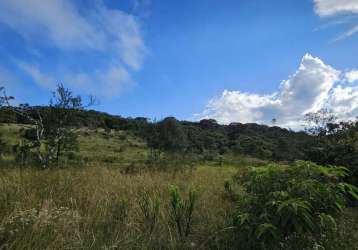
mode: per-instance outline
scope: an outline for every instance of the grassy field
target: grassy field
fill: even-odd
[[[133,175],[125,175],[116,169],[98,166],[75,169],[38,171],[29,169],[21,171],[17,170],[5,170],[1,171],[0,188],[0,210],[2,225],[0,229],[1,240],[6,241],[10,249],[114,249],[118,247],[122,249],[187,248],[195,248],[204,242],[215,232],[225,227],[229,205],[223,196],[223,189],[224,181],[229,178],[237,170],[230,168],[199,167],[191,172],[174,173],[170,172],[145,172]],[[185,239],[180,238],[170,218],[169,199],[169,185],[177,185],[184,199],[191,188],[195,188],[198,198],[193,217],[193,228],[191,234]],[[159,200],[159,208],[156,221],[152,232],[149,231],[148,222],[146,216],[139,206],[145,193],[149,193],[150,201]]]
[[[9,164],[13,159],[12,153],[3,155],[4,165],[1,169],[0,188],[0,221],[2,221],[0,232],[7,247],[11,249],[78,249],[114,249],[118,247],[125,249],[131,248],[138,249],[168,248],[172,249],[183,248],[196,248],[207,241],[211,242],[211,235],[227,225],[227,216],[229,205],[224,196],[224,182],[230,179],[237,170],[237,164],[251,162],[258,165],[261,161],[249,158],[241,158],[228,155],[225,159],[229,161],[236,161],[236,165],[226,164],[220,166],[194,165],[183,170],[154,170],[143,167],[148,155],[148,149],[143,141],[122,131],[112,131],[80,129],[79,134],[79,152],[74,155],[79,164],[65,163],[66,169],[57,169],[41,170],[30,168],[19,168],[13,163]],[[173,185],[178,187],[183,199],[187,198],[189,190],[195,190],[198,197],[193,217],[193,229],[189,236],[184,239],[178,235],[176,227],[171,219],[169,189]],[[149,194],[150,203],[160,202],[157,217],[153,231],[148,233],[148,221],[140,203]],[[1,125],[1,131],[5,142],[11,146],[19,142],[21,126],[15,125]]]
[[[4,165],[0,170],[0,249],[238,249],[232,243],[233,233],[231,229],[232,219],[231,214],[235,208],[224,193],[224,183],[246,166],[263,164],[261,160],[226,154],[222,164],[195,163],[191,168],[171,169],[161,169],[139,168],[135,171],[123,171],[129,166],[142,166],[147,158],[148,150],[144,142],[133,136],[120,131],[108,133],[102,130],[94,131],[84,129],[80,132],[80,153],[76,157],[82,162],[78,165],[68,164],[67,168],[42,170],[34,168],[20,168],[15,165]],[[338,222],[336,234],[327,237],[317,249],[358,249],[358,212],[354,209],[347,209]],[[173,219],[170,191],[174,186],[178,188],[181,199],[187,201],[190,192],[194,192],[196,198],[188,236],[180,236],[177,225]],[[7,142],[14,145],[18,140],[20,126],[7,125],[0,128]],[[298,245],[295,249],[303,249]],[[8,161],[11,157],[5,155]]]

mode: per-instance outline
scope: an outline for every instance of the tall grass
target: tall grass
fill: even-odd
[[[232,214],[235,209],[224,191],[225,182],[238,171],[234,168],[226,167],[216,168],[203,166],[191,171],[183,172],[144,171],[133,174],[123,174],[119,169],[99,166],[45,170],[27,169],[0,169],[0,249],[233,249],[231,243],[234,231],[230,229]],[[323,239],[324,249],[357,249],[358,235],[358,216],[355,209],[349,209],[339,221],[335,233]],[[180,224],[182,232],[177,231]]]
[[[0,180],[0,245],[8,249],[163,249],[196,248],[214,232],[225,226],[230,204],[226,202],[222,194],[224,180],[231,177],[235,170],[228,168],[224,169],[202,167],[190,173],[184,172],[174,174],[170,172],[144,172],[128,175],[122,174],[118,169],[94,166],[76,169],[49,170],[41,171],[33,169],[15,170],[2,170]],[[172,220],[170,189],[170,185],[175,185],[183,197],[189,197],[189,191],[195,189],[199,198],[195,203],[190,220],[190,231],[184,237],[176,232],[176,226]]]

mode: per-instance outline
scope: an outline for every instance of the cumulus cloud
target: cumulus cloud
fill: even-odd
[[[318,16],[326,18],[327,17],[332,17],[345,15],[349,14],[350,15],[355,15],[355,17],[358,13],[358,0],[314,0],[314,8],[315,12]],[[343,40],[357,33],[358,31],[358,25],[357,23],[353,23],[352,27],[350,29],[346,31],[335,39],[336,41]]]
[[[297,71],[286,80],[281,83],[278,91],[269,95],[261,95],[236,91],[231,91],[225,90],[220,97],[210,100],[200,118],[212,118],[217,120],[221,123],[227,124],[233,122],[253,122],[269,124],[273,118],[277,119],[277,123],[282,126],[294,128],[299,128],[303,115],[308,112],[314,112],[324,108],[329,108],[338,113],[342,119],[352,118],[358,115],[358,86],[349,86],[347,85],[350,80],[354,79],[356,72],[354,71],[343,73],[326,64],[320,59],[307,53],[302,59]]]
[[[352,82],[358,81],[358,70],[351,70],[353,71],[349,71],[345,73],[345,76],[346,80],[350,83],[354,83]]]
[[[117,9],[108,8],[101,0],[95,1],[93,7],[80,9],[75,5],[76,1],[64,0],[53,0],[49,1],[37,0],[2,0],[0,4],[0,22],[6,25],[22,36],[24,40],[40,48],[45,47],[54,48],[69,55],[75,51],[79,51],[88,56],[93,55],[93,59],[99,55],[106,58],[97,68],[84,71],[69,69],[65,72],[66,76],[73,75],[75,79],[66,78],[72,85],[77,83],[86,90],[96,86],[96,90],[109,97],[118,95],[123,87],[131,82],[129,72],[141,69],[146,52],[146,48],[141,33],[139,22],[134,16]],[[31,76],[40,85],[44,87],[51,86],[49,76],[52,72],[46,72],[40,65],[35,66],[21,63],[20,67]],[[62,70],[67,66],[65,61],[61,66]],[[79,79],[89,80],[87,85],[84,81]],[[112,90],[104,89],[111,86]],[[65,80],[61,78],[56,80]]]
[[[342,118],[353,118],[358,116],[358,86],[354,86],[354,87],[338,85],[338,86],[333,89],[328,102],[329,103],[332,110],[336,113]]]

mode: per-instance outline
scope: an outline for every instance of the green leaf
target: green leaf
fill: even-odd
[[[256,235],[257,239],[259,239],[263,236],[267,234],[268,234],[274,237],[275,238],[277,238],[277,232],[276,234],[277,228],[278,227],[276,227],[270,223],[264,223],[259,225],[256,231]]]

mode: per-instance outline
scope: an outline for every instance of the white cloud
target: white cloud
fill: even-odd
[[[355,117],[358,116],[358,86],[352,87],[346,86],[346,87],[339,85],[335,88],[334,88],[330,96],[329,103],[332,110],[333,111],[338,114],[342,118],[346,118],[350,119]]]
[[[300,115],[310,111],[319,109],[322,105],[327,97],[329,91],[338,79],[340,72],[323,63],[323,61],[308,54],[306,54],[303,58],[297,72],[287,80],[282,82],[279,96],[278,97],[282,105],[282,111],[288,115],[294,110]]]
[[[233,122],[256,122],[262,119],[264,115],[264,109],[271,106],[279,105],[278,101],[276,100],[274,96],[269,96],[246,93],[243,93],[239,91],[232,91],[224,90],[221,97],[210,100],[205,110],[201,116],[201,118],[212,118],[216,119],[220,122],[226,124]]]
[[[356,0],[314,0],[315,6],[315,11],[319,16],[323,17],[327,16],[331,16],[344,13],[358,13],[358,1]]]
[[[358,115],[358,86],[354,87],[344,86],[344,78],[351,77],[356,73],[349,72],[343,76],[343,73],[326,64],[319,58],[306,54],[303,58],[298,69],[289,79],[282,82],[278,91],[269,95],[262,95],[225,90],[221,96],[210,100],[200,118],[212,118],[226,124],[233,122],[253,122],[269,124],[272,119],[276,118],[279,125],[294,128],[298,128],[303,115],[308,112],[314,112],[322,108],[327,107],[331,108],[343,118],[351,118]]]
[[[73,85],[78,83],[77,87],[86,90],[91,89],[95,86],[96,92],[103,96],[114,97],[130,82],[129,71],[141,69],[145,55],[147,50],[142,37],[138,20],[133,16],[120,10],[108,8],[101,0],[95,1],[93,6],[79,10],[76,1],[66,0],[1,0],[0,5],[0,22],[8,26],[18,33],[28,42],[37,47],[45,46],[58,49],[62,53],[70,54],[75,50],[90,56],[93,54],[93,61],[99,54],[108,58],[94,69],[78,70],[71,69],[63,70],[67,62],[57,65],[62,71],[51,74],[38,64],[37,66],[20,63],[20,67],[26,72],[33,77],[34,81],[43,87],[52,87],[52,77],[58,80],[58,75],[63,74],[67,76],[71,75],[75,79],[66,78]],[[106,88],[113,87],[113,91]]]
[[[353,71],[349,71],[345,73],[345,76],[346,80],[350,83],[354,83],[352,82],[358,81],[358,70],[351,70]]]
[[[62,77],[62,79],[58,80],[43,72],[37,66],[23,62],[17,62],[17,65],[25,72],[33,78],[36,83],[47,89],[54,90],[58,83],[66,83],[66,86],[75,91],[87,94],[95,95],[100,98],[107,98],[119,95],[122,93],[125,88],[133,84],[133,83],[128,72],[125,68],[115,65],[110,67],[106,70],[96,70],[90,73],[91,74],[82,72],[78,73],[69,73]]]
[[[332,17],[350,14],[351,15],[357,15],[358,13],[358,0],[314,0],[314,9],[317,15],[321,17]],[[357,33],[358,31],[358,27],[357,23],[354,23],[352,27],[336,38],[335,41],[338,41],[343,40]]]

